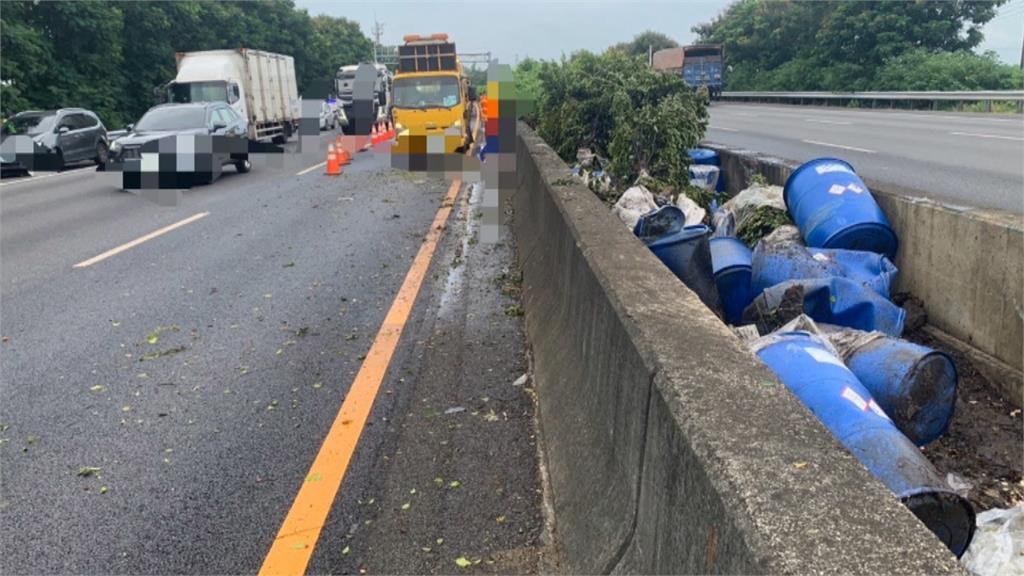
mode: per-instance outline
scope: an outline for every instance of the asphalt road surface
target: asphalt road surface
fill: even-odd
[[[0,184],[0,336],[0,527],[0,572],[7,574],[86,574],[255,573],[261,568],[299,492],[322,479],[310,469],[401,288],[407,282],[451,185],[441,177],[393,171],[385,153],[361,152],[338,178],[322,175],[324,135],[277,165],[257,163],[248,175],[228,167],[220,181],[185,192],[176,206],[161,206],[137,194],[122,192],[90,168]],[[478,243],[479,195],[463,184],[413,301],[400,338],[383,374],[367,420],[336,497],[325,501],[329,513],[318,537],[308,543],[310,573],[369,573],[535,572],[545,539],[530,381],[516,383],[527,368],[511,245]]]
[[[838,157],[849,161],[862,176],[916,191],[927,197],[955,205],[1009,211],[1019,214],[1024,212],[1024,118],[982,114],[963,114],[724,103],[715,103],[710,110],[711,117],[706,137],[709,141],[745,148],[791,160],[803,161],[822,156]]]

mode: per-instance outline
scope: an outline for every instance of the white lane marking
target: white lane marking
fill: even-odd
[[[953,131],[955,132],[950,132],[951,135],[956,135],[973,137],[995,139],[1002,139],[1016,141],[1024,141],[1024,137],[1020,137],[997,135],[975,133],[961,132],[957,132]]]
[[[871,154],[877,153],[876,151],[868,149],[844,145],[830,143],[812,140],[803,139],[802,142],[810,144],[832,147],[843,149]]]
[[[169,232],[205,217],[210,212],[202,212],[194,215],[145,235],[84,261],[78,263],[73,266],[75,268],[81,268],[89,266],[104,260]]]
[[[326,161],[325,161],[309,167],[297,173],[296,172],[296,176],[301,176],[314,170],[326,165]]]
[[[48,174],[41,176],[37,176],[30,172],[32,175],[27,178],[23,177],[15,181],[0,184],[0,187],[12,186],[18,184],[36,182],[50,178],[72,174],[81,171],[91,169],[95,170],[96,166],[88,166],[60,172]]]
[[[844,121],[839,121],[823,119],[805,119],[805,122],[818,123],[825,124],[842,125],[846,126],[852,124],[852,122]]]
[[[714,130],[718,130],[730,132],[739,132],[739,130],[738,129],[723,127],[709,126],[710,129]]]

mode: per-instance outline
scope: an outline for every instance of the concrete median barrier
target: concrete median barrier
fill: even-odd
[[[1020,406],[1024,398],[1024,217],[1010,213],[961,207],[924,199],[922,193],[868,179],[867,184],[899,239],[900,247],[895,260],[899,273],[893,292],[908,291],[923,301],[928,315],[928,330],[938,338],[966,352],[980,369],[985,370],[990,380],[1000,385],[1009,400]],[[751,175],[761,173],[772,184],[783,185],[791,172],[798,164],[751,151],[708,143],[709,147],[719,153],[722,173],[729,191],[735,193],[745,187]]]
[[[513,225],[523,277],[523,302],[529,343],[532,349],[542,437],[550,479],[556,538],[564,555],[564,570],[573,573],[963,573],[953,556],[893,495],[836,442],[818,421],[692,292],[684,286],[591,192],[570,178],[568,167],[527,126],[519,124]]]

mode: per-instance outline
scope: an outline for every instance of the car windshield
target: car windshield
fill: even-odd
[[[168,87],[169,102],[174,103],[209,102],[228,102],[227,83],[223,81],[210,81],[208,82],[174,83]]]
[[[4,132],[8,134],[27,134],[32,135],[44,133],[53,129],[57,117],[55,112],[40,112],[38,113],[24,113],[16,115],[7,121],[4,125]]]
[[[436,76],[434,77],[421,77],[397,79],[394,83],[394,106],[400,108],[451,108],[460,102],[459,81],[455,76]]]
[[[159,131],[205,128],[205,109],[201,107],[190,107],[159,108],[151,110],[144,115],[135,126],[135,130],[139,132],[146,131]]]

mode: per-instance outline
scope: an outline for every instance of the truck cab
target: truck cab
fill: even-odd
[[[454,43],[449,42],[446,34],[435,34],[427,37],[413,35],[404,37],[405,44],[399,47],[399,67],[394,79],[393,116],[398,130],[400,147],[403,135],[444,136],[446,154],[464,149],[471,141],[469,122],[471,92],[456,53]]]
[[[243,48],[236,50],[217,50],[176,53],[177,73],[173,81],[166,85],[166,103],[225,102],[240,116],[248,120],[248,137],[252,140],[268,140],[283,142],[291,136],[301,115],[293,57],[252,49]]]
[[[178,72],[174,80],[167,84],[166,103],[226,102],[243,118],[249,118],[242,79],[244,71],[233,51],[209,51],[205,53],[177,53]]]
[[[386,66],[379,64],[372,64],[377,71],[376,79],[374,85],[374,108],[376,118],[381,121],[390,119],[393,95],[392,88],[392,77]],[[339,68],[336,74],[335,85],[337,95],[345,114],[350,117],[353,115],[353,94],[356,75],[359,65],[347,65]]]

